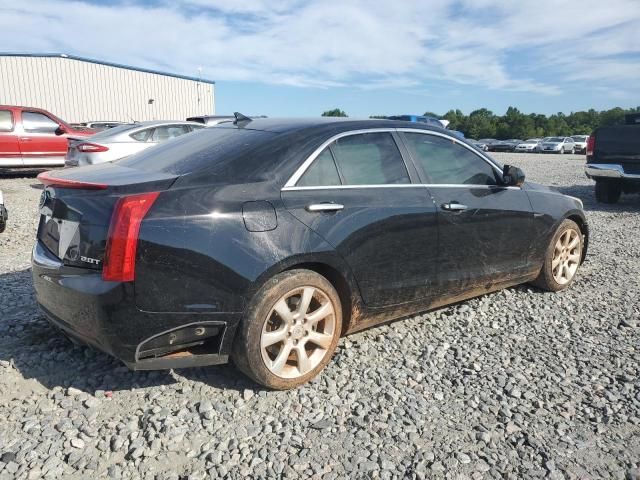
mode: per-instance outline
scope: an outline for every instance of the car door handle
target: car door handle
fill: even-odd
[[[442,210],[453,211],[463,211],[468,209],[468,206],[455,202],[451,202],[449,203],[445,203],[441,205]]]
[[[333,212],[341,210],[344,208],[344,205],[333,203],[320,203],[316,204],[307,205],[306,210],[310,212]]]

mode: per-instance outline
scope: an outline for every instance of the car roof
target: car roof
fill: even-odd
[[[398,120],[378,119],[357,119],[342,117],[317,117],[313,118],[257,118],[247,122],[227,123],[219,125],[215,128],[241,128],[255,130],[267,131],[277,133],[286,133],[300,130],[315,129],[319,130],[328,127],[346,131],[351,130],[378,128],[409,128],[419,130],[423,130],[444,131],[455,136],[452,131],[442,128],[424,123]]]

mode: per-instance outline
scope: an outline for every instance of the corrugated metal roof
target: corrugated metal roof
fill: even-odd
[[[46,57],[44,58],[56,57],[69,59],[91,63],[136,71],[172,77],[210,84],[215,84],[215,81],[196,77],[182,75],[155,70],[142,68],[121,64],[97,60],[89,58],[66,54],[60,53],[18,53],[0,52],[0,56],[25,57]]]

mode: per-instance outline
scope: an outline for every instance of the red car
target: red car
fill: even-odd
[[[16,106],[6,106],[0,105],[0,168],[64,166],[64,158],[67,152],[67,136],[82,137],[94,134],[95,130],[74,128],[48,111],[36,108]]]

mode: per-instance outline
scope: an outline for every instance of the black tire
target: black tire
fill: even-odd
[[[239,327],[234,340],[232,359],[235,365],[244,373],[254,381],[271,389],[282,390],[295,388],[306,383],[319,374],[330,361],[337,346],[342,330],[342,309],[339,296],[332,284],[324,277],[313,271],[302,269],[295,269],[278,274],[265,283],[254,296]],[[291,291],[308,286],[318,289],[329,299],[333,307],[334,329],[331,343],[322,359],[314,368],[304,375],[293,378],[284,378],[273,373],[266,365],[262,355],[261,342],[263,327],[276,303]]]
[[[561,147],[560,152],[559,150],[559,154],[561,154],[561,155],[565,153],[564,151],[564,147]]]
[[[541,289],[554,292],[568,288],[574,282],[577,272],[576,272],[568,283],[561,284],[556,281],[553,274],[552,263],[554,256],[556,244],[558,240],[566,231],[571,229],[577,232],[580,240],[580,253],[582,254],[584,246],[584,240],[579,226],[573,220],[565,219],[560,225],[551,240],[545,252],[545,256],[542,268],[538,276],[531,284]]]
[[[573,148],[570,150],[570,154],[575,154],[575,147],[571,147]]]
[[[607,180],[596,180],[595,188],[595,192],[596,200],[601,203],[613,204],[617,203],[620,198],[622,192],[622,188],[618,182]]]

